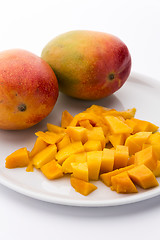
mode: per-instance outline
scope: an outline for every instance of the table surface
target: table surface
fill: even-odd
[[[107,32],[116,35],[125,42],[129,49],[132,57],[132,71],[146,75],[154,79],[160,80],[160,69],[159,65],[160,55],[160,0],[154,0],[150,1],[138,0],[131,1],[123,0],[114,0],[110,1],[106,0],[84,0],[78,1],[70,0],[66,1],[60,0],[56,1],[50,0],[41,1],[37,0],[33,1],[7,0],[0,3],[0,51],[12,48],[21,48],[32,52],[40,56],[41,51],[48,41],[61,33],[72,30],[80,29],[84,29]],[[155,239],[159,234],[160,210],[160,196],[152,199],[137,203],[113,207],[103,207],[91,208],[75,207],[59,205],[36,200],[17,193],[0,184],[0,239],[6,240],[51,239],[61,240],[62,239],[95,239],[99,238],[126,239]]]

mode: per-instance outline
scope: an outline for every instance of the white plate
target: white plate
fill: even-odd
[[[125,110],[133,107],[137,107],[136,117],[140,119],[151,121],[151,122],[160,126],[160,112],[159,108],[160,96],[160,82],[138,74],[131,74],[131,75],[123,87],[113,95],[104,99],[96,101],[83,101],[70,98],[62,94],[60,94],[57,104],[51,114],[43,121],[30,129],[21,131],[0,131],[0,153],[1,157],[0,172],[0,183],[15,191],[31,197],[37,199],[49,202],[67,205],[78,206],[96,207],[101,206],[112,206],[126,204],[140,201],[151,198],[160,194],[160,186],[147,190],[138,189],[140,193],[132,194],[118,194],[112,191],[101,182],[99,181],[93,183],[99,188],[86,197],[82,196],[73,189],[70,184],[69,178],[63,178],[51,181],[45,178],[40,171],[36,170],[33,172],[26,172],[25,168],[9,169],[5,169],[5,157],[17,149],[26,146],[30,151],[37,137],[33,134],[39,130],[45,130],[47,122],[55,124],[60,124],[61,114],[63,110],[67,109],[72,114],[77,114],[93,104],[96,104],[111,108],[114,108],[118,110]],[[158,179],[159,183],[160,179]]]

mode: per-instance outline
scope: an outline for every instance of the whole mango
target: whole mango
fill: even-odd
[[[52,110],[55,104],[58,97],[58,84],[57,79],[52,69],[44,60],[30,52],[24,50],[18,49],[13,49],[11,50],[7,50],[0,53],[0,129],[16,130],[28,128],[34,125],[39,122],[47,116]]]
[[[60,91],[67,95],[80,99],[91,100],[103,98],[112,94],[120,88],[121,88],[129,76],[131,68],[131,57],[127,46],[118,38],[112,35],[106,33],[84,30],[78,30],[72,31],[57,36],[46,45],[43,50],[41,56],[53,69],[57,77]]]

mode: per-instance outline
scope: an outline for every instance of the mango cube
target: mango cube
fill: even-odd
[[[87,156],[86,152],[82,152],[82,153],[73,154],[68,157],[62,164],[62,168],[64,173],[72,173],[73,171],[71,164],[75,162],[78,163],[83,163],[87,161]]]
[[[102,158],[101,163],[100,172],[103,173],[109,172],[113,170],[114,162],[114,158],[115,150],[104,148],[102,152]]]
[[[6,157],[5,166],[6,168],[10,168],[25,167],[29,164],[29,159],[28,152],[26,147],[22,148],[21,148],[15,151],[8,156]]]
[[[55,156],[59,164],[61,164],[72,154],[83,152],[84,152],[84,146],[83,146],[81,141],[79,141],[71,143],[57,152],[56,156]]]
[[[116,147],[118,145],[123,145],[125,141],[126,137],[125,138],[125,134],[113,134],[109,136],[109,140],[113,146],[114,147]]]
[[[34,134],[39,137],[48,144],[53,144],[57,143],[64,137],[65,133],[61,133],[57,134],[56,133],[47,131],[48,132],[45,132],[39,131]]]
[[[112,135],[113,134],[119,134],[132,133],[133,129],[130,127],[128,125],[118,118],[113,116],[106,116],[105,119],[106,119],[106,123],[107,123],[110,129]]]
[[[154,175],[151,170],[144,165],[143,164],[138,166],[137,166],[129,170],[128,173],[133,182],[134,182],[141,187],[145,189],[157,186],[159,185]]]
[[[135,155],[133,155],[129,157],[128,162],[128,166],[134,164],[135,160]]]
[[[65,129],[56,125],[48,123],[47,122],[47,127],[48,131],[56,133],[64,133],[65,131]]]
[[[66,132],[72,140],[73,141],[80,141],[84,144],[87,140],[88,139],[87,136],[87,129],[82,127],[75,127],[69,126],[68,128],[67,126]]]
[[[52,160],[55,156],[57,152],[57,148],[55,144],[51,145],[50,145],[46,147],[46,148],[39,152],[32,158],[33,164],[36,168],[40,168],[47,163]]]
[[[134,160],[135,165],[139,165],[144,164],[146,166],[152,171],[156,168],[157,164],[157,159],[153,151],[153,147],[151,146],[148,147],[136,153],[135,154],[135,162]]]
[[[57,149],[58,151],[70,144],[71,142],[69,137],[68,134],[65,134],[61,141],[57,143]]]
[[[70,125],[71,121],[73,120],[73,116],[66,110],[62,112],[61,123],[61,127],[64,128],[65,128]]]
[[[136,187],[130,178],[127,172],[126,171],[121,173],[120,173],[115,176],[114,175],[111,179],[111,190],[116,191],[118,193],[136,193],[138,192]]]
[[[62,166],[57,163],[57,161],[53,160],[51,160],[51,161],[42,166],[41,169],[42,173],[49,179],[51,180],[59,178],[63,176]]]
[[[118,169],[117,169],[113,171],[106,173],[104,173],[100,175],[100,179],[101,179],[103,183],[109,187],[111,186],[111,178],[116,175],[125,171],[129,171],[128,170],[133,168],[134,166],[135,165],[131,165],[126,167]]]
[[[156,176],[154,177],[160,177],[160,161],[158,159],[157,164],[157,165],[154,171],[153,170],[153,174]]]
[[[145,142],[147,142],[148,138],[151,136],[152,132],[139,132],[135,134],[130,136],[126,139],[125,146],[128,146],[129,150],[129,154],[131,155],[134,154],[139,151],[142,150],[142,147]]]
[[[101,127],[93,127],[92,130],[87,130],[87,136],[88,140],[97,140],[101,141],[102,149],[105,147],[106,141],[103,130]]]
[[[93,151],[101,151],[102,149],[102,145],[100,140],[89,140],[84,144],[84,148],[86,152]]]
[[[82,180],[77,178],[71,177],[70,181],[72,186],[75,190],[77,192],[78,192],[83,195],[86,196],[98,188],[93,184]]]
[[[71,163],[72,170],[73,172],[72,176],[79,179],[86,181],[90,180],[88,178],[88,167],[87,162],[82,163],[74,162],[75,163]]]
[[[35,142],[34,146],[29,154],[29,155],[31,158],[36,154],[48,146],[48,144],[39,137],[38,136]]]
[[[100,169],[101,165],[102,155],[102,151],[93,151],[91,152],[87,152],[87,158],[88,170],[89,180],[98,180],[99,178]]]
[[[105,116],[109,116],[109,115],[117,117],[120,116],[124,118],[125,119],[129,119],[134,117],[136,112],[136,108],[131,108],[133,109],[129,109],[125,111],[118,111],[114,109],[109,110],[105,112],[103,112],[104,117]]]
[[[86,119],[87,120],[83,120],[79,121],[79,124],[80,126],[85,128],[91,130],[93,127],[90,122],[90,121]]]
[[[134,118],[130,118],[132,119],[128,119],[126,122],[127,124],[131,126],[131,125],[134,126],[133,129],[133,133],[142,132],[154,132],[158,130],[158,126],[155,125],[147,121],[142,120]]]
[[[129,154],[128,147],[126,146],[121,145],[117,145],[115,150],[114,161],[114,169],[120,168],[124,167],[128,165]]]

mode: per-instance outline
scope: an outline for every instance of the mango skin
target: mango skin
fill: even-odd
[[[120,88],[121,88],[129,76],[131,69],[131,57],[128,48],[121,40],[114,36],[106,33],[84,30],[77,30],[75,31],[71,31],[57,36],[46,45],[43,50],[41,56],[53,69],[57,77],[60,91],[69,96],[76,98],[88,100],[93,100],[103,98],[112,94]]]
[[[20,49],[13,49],[0,52],[0,129],[13,130],[25,129],[30,127],[41,121],[43,119],[51,112],[57,100],[58,96],[58,84],[57,79],[52,69],[44,60],[30,52]]]

